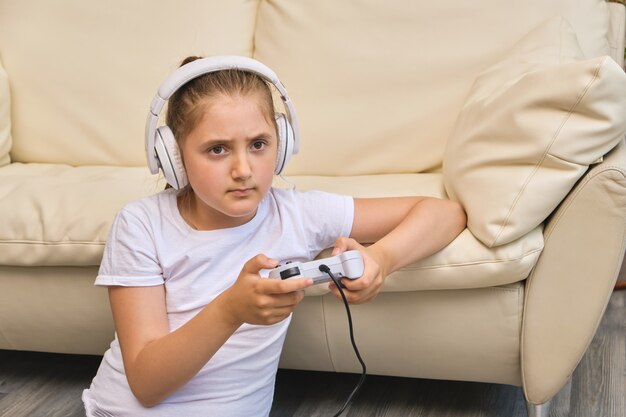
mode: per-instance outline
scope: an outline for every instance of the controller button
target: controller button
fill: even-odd
[[[280,272],[280,275],[281,279],[287,279],[296,276],[300,275],[300,269],[297,267],[293,267],[284,270]]]

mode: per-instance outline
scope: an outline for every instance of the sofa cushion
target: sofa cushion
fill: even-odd
[[[0,231],[0,264],[15,266],[88,266],[99,265],[110,225],[117,211],[129,201],[151,194],[164,188],[164,183],[151,176],[146,168],[130,168],[95,166],[87,167],[73,167],[65,165],[13,163],[0,169],[0,217],[2,224]]]
[[[11,114],[10,110],[11,104],[8,76],[1,62],[0,63],[0,166],[7,165],[10,161],[9,152],[12,144],[11,133]]]
[[[400,269],[388,277],[382,291],[387,292],[400,292],[404,291],[475,288],[509,284],[526,278],[537,261],[543,248],[543,240],[542,227],[537,227],[521,238],[508,244],[493,248],[488,247],[478,240],[466,229],[444,249],[424,259]],[[441,198],[447,198],[443,185],[443,178],[439,172],[429,174],[407,174],[341,177],[299,176],[289,178],[299,190],[314,189],[360,197],[382,197],[423,195]],[[322,284],[307,289],[306,295],[321,295],[327,292],[327,285]],[[330,250],[323,252],[320,256],[330,256]],[[286,186],[290,184],[276,184]]]
[[[112,220],[119,209],[128,202],[163,189],[164,183],[150,176],[146,168],[92,167],[72,167],[64,165],[14,163],[0,169],[0,214],[4,227],[0,229],[0,264],[16,266],[94,266],[100,263],[103,249]],[[468,288],[506,284],[524,279],[535,263],[543,246],[542,232],[539,228],[520,240],[496,249],[489,249],[468,232],[464,232],[447,248],[389,277],[386,291],[405,291],[417,289]],[[296,183],[299,190],[316,189],[363,197],[377,197],[399,195],[426,195],[445,197],[441,174],[405,174],[399,175],[360,177],[294,177],[289,180]],[[325,287],[319,285],[312,293],[326,292]],[[290,186],[278,182],[275,186]]]
[[[298,113],[303,140],[301,154],[293,158],[286,170],[287,175],[356,175],[439,171],[446,142],[472,83],[479,73],[500,59],[513,44],[536,25],[555,14],[563,14],[571,21],[580,37],[585,56],[594,57],[608,53],[608,10],[605,0],[527,0],[513,3],[504,1],[422,1],[346,2],[331,0],[277,0],[260,2],[255,39],[254,56],[274,69],[288,89]]]
[[[464,104],[446,148],[443,164],[445,186],[450,196],[464,204],[468,217],[468,227],[486,246],[496,246],[508,243],[524,235],[544,221],[591,164],[615,146],[626,134],[626,74],[614,60],[606,56],[585,60],[573,30],[565,19],[558,17],[549,20],[532,31],[515,45],[505,58],[478,76]]]
[[[118,0],[101,2],[93,1],[58,0],[53,3],[45,0],[33,0],[25,2],[0,2],[0,54],[10,75],[13,98],[13,140],[12,160],[20,162],[55,163],[74,165],[104,165],[145,166],[144,127],[150,104],[161,82],[189,55],[206,55],[225,54],[252,55],[253,35],[258,1],[240,0],[209,0],[186,2],[160,1],[141,2]]]

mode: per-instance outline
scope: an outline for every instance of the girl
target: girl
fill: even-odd
[[[95,285],[107,285],[117,334],[89,389],[82,396],[88,416],[268,416],[271,407],[276,371],[291,312],[303,298],[303,289],[313,284],[307,277],[284,280],[262,278],[282,260],[309,261],[325,248],[335,245],[333,255],[353,248],[361,252],[366,270],[360,279],[343,281],[348,302],[361,303],[376,297],[388,273],[442,249],[465,228],[465,213],[456,202],[423,197],[360,199],[326,193],[275,189],[271,187],[277,161],[278,133],[270,88],[264,79],[253,72],[229,68],[200,75],[178,88],[168,101],[167,122],[178,145],[188,184],[179,191],[172,188],[127,205],[115,218]],[[340,297],[336,286],[329,285],[333,295]],[[356,242],[376,242],[367,248]],[[190,56],[183,65],[198,59]]]

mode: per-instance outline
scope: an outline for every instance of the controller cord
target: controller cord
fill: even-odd
[[[343,300],[347,315],[349,328],[350,339],[356,356],[362,367],[362,373],[359,381],[347,399],[342,407],[333,417],[337,417],[341,415],[352,401],[355,395],[359,392],[366,377],[366,366],[360,354],[354,338],[353,325],[349,305],[339,281],[331,271],[327,265],[323,264],[319,266],[319,270],[329,275],[333,282],[336,286]]]

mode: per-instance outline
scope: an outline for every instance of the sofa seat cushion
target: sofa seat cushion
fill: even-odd
[[[94,266],[100,263],[103,249],[111,223],[116,213],[128,202],[162,190],[165,184],[155,176],[151,176],[146,167],[71,167],[66,165],[13,163],[0,169],[0,215],[5,226],[0,230],[0,264],[16,266]],[[526,278],[536,261],[543,246],[542,230],[538,228],[519,240],[492,250],[480,243],[467,229],[445,249],[388,277],[385,291],[405,291],[427,289],[473,288],[507,284]],[[301,190],[315,189],[363,197],[422,195],[445,197],[442,174],[397,174],[391,175],[344,177],[296,177],[288,178]],[[312,293],[322,293],[326,291],[324,286],[318,286]],[[277,183],[276,186],[290,185]]]
[[[543,227],[539,226],[520,238],[507,244],[494,248],[487,247],[467,229],[445,248],[429,257],[401,269],[388,277],[382,291],[389,292],[424,290],[457,289],[477,288],[504,285],[520,281],[526,278],[537,261],[543,248]],[[314,189],[366,198],[371,197],[383,197],[423,195],[447,199],[443,183],[443,175],[439,173],[425,174],[396,174],[365,176],[339,177],[299,176],[288,178],[301,191]],[[306,295],[320,295],[327,292],[327,285],[321,284],[308,289]],[[320,256],[330,256],[330,250],[323,252]],[[290,184],[276,184],[286,186]]]
[[[95,166],[75,167],[53,164],[31,164],[13,163],[0,168],[0,216],[3,220],[0,230],[0,264],[14,266],[90,266],[99,265],[111,222],[118,210],[128,202],[164,188],[164,184],[151,175],[146,167],[115,167]]]

